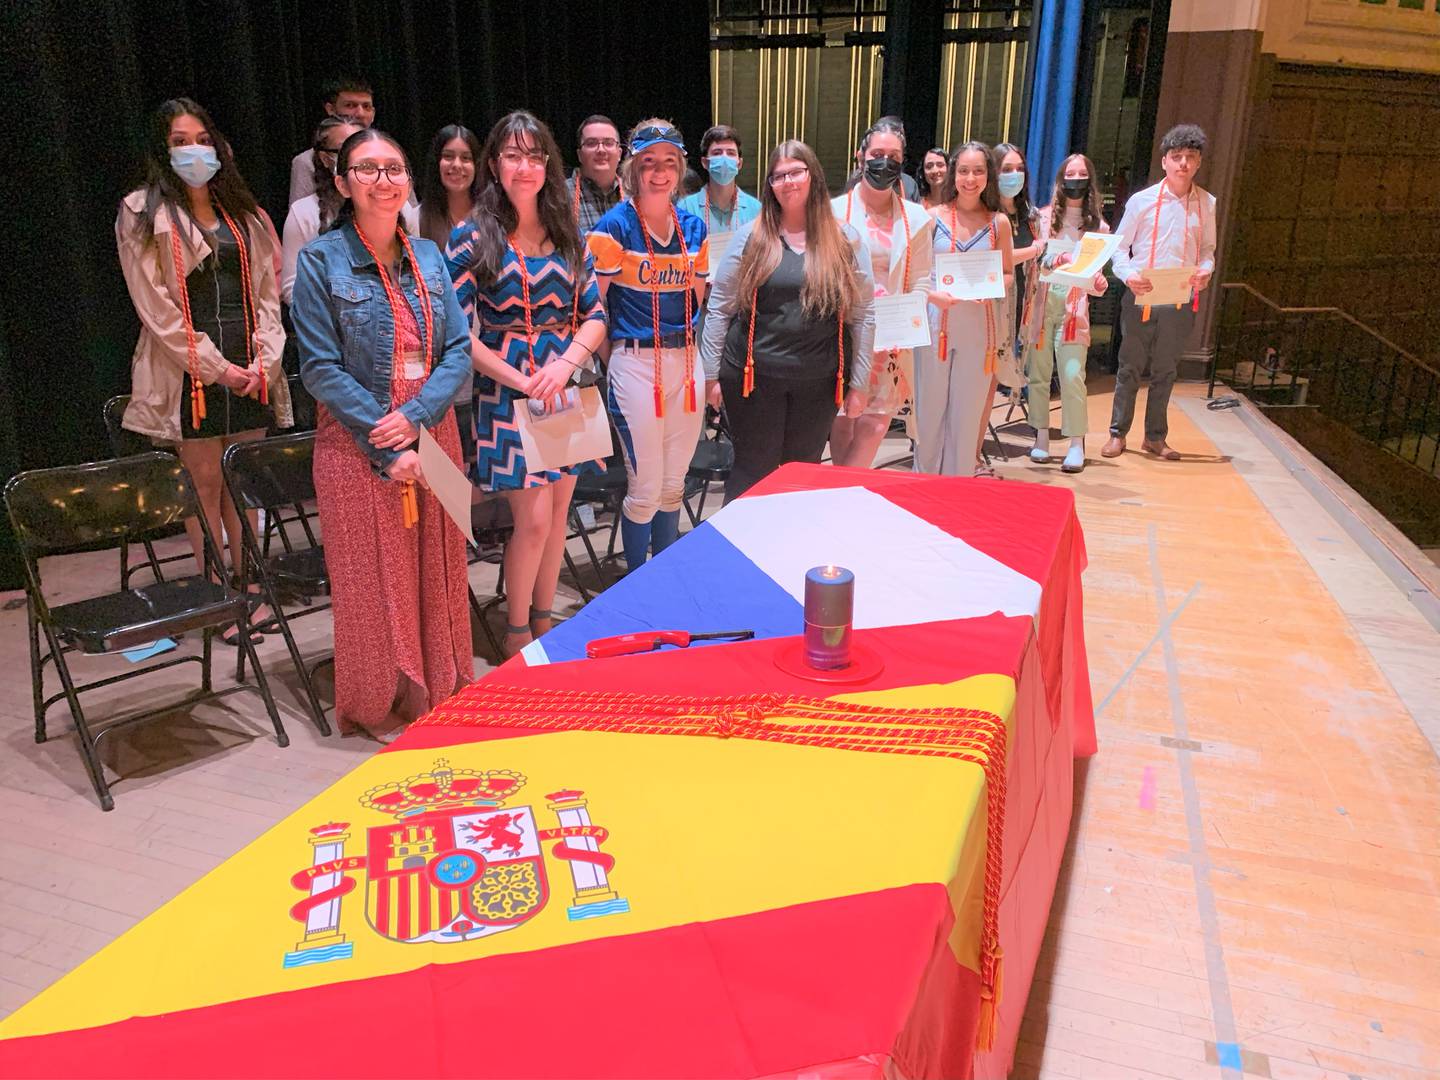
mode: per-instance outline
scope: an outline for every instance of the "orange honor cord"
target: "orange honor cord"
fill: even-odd
[[[185,327],[187,342],[187,368],[191,381],[191,421],[193,430],[199,430],[206,415],[204,389],[199,372],[198,345],[190,307],[182,247],[178,232],[178,223],[172,214],[171,221],[171,251],[175,274],[182,318]]]
[[[471,686],[417,722],[420,726],[519,727],[542,731],[581,730],[650,735],[731,738],[847,751],[946,758],[974,764],[983,770],[987,812],[982,897],[982,926],[979,947],[981,1004],[976,1046],[981,1051],[993,1048],[1003,990],[1003,956],[999,932],[1006,802],[1007,727],[1003,717],[985,711],[959,708],[902,709],[807,697],[765,693],[711,698],[503,686],[486,682]]]
[[[698,405],[695,385],[693,324],[694,306],[694,271],[676,208],[672,203],[670,209],[675,235],[679,243],[684,272],[685,322],[684,334],[686,391],[684,407],[687,413],[696,413]],[[649,230],[636,202],[632,201],[652,270],[650,287],[651,297],[654,368],[653,373],[655,412],[657,418],[664,417],[663,361],[662,336],[660,310],[659,270]]]
[[[1199,220],[1196,239],[1197,251],[1197,261],[1203,239],[1203,200],[1197,198],[1193,184],[1185,199],[1184,216],[1182,230],[1182,267],[1188,254],[1189,234],[1189,218],[1191,199],[1195,198],[1197,202],[1197,216]],[[1161,208],[1167,189],[1166,183],[1162,179],[1157,197],[1147,269],[1153,269],[1156,257]],[[1151,305],[1145,304],[1142,310],[1142,322],[1149,321],[1151,314]],[[1192,289],[1191,311],[1198,311],[1198,291]],[[1175,309],[1179,310],[1181,305],[1177,304]]]
[[[752,299],[747,338],[747,354],[742,383],[742,397],[749,397],[754,388],[754,339],[758,302],[758,288],[752,292]]]
[[[532,376],[536,373],[537,367],[534,348],[534,330],[529,278],[526,260],[515,239],[512,237],[507,241],[519,264],[522,295],[522,302],[528,358],[526,374]]]
[[[998,331],[995,315],[994,300],[984,300],[986,324],[986,344],[984,358],[984,374],[995,375],[998,367]],[[990,236],[990,248],[995,251],[998,247],[998,230],[993,216],[989,226]]]
[[[259,401],[265,405],[269,403],[268,382],[261,357],[255,353],[253,346],[258,330],[258,315],[254,300],[250,258],[246,239],[237,225],[222,205],[217,202],[215,207],[229,228],[236,243],[241,269],[242,291],[242,304],[246,333],[245,337],[247,368],[260,374]]]
[[[395,382],[404,376],[404,363],[399,330],[402,308],[407,303],[397,283],[391,281],[390,276],[371,243],[357,224],[352,222],[355,232],[374,262],[389,304],[394,325],[392,359],[392,402]],[[409,259],[424,317],[424,338],[421,342],[425,377],[430,374],[430,355],[434,339],[433,317],[428,290],[408,237],[397,224],[397,234],[406,257]],[[406,528],[412,528],[418,521],[418,496],[413,482],[405,481],[401,487],[402,521]]]
[[[941,312],[939,341],[939,362],[944,363],[948,361],[948,320],[949,316],[948,309]],[[958,211],[958,198],[951,203],[949,208],[950,228],[950,242],[949,253],[953,254],[957,251]]]
[[[843,306],[838,308],[836,312],[837,322],[837,353],[838,357],[836,377],[835,398],[836,408],[843,408],[844,396],[845,350],[844,345],[845,311]]]

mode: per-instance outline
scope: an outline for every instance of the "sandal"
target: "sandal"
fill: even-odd
[[[998,480],[1002,478],[991,465],[984,463],[978,463],[975,468],[973,475],[975,478],[992,479]]]
[[[505,638],[501,646],[504,659],[508,660],[523,650],[524,647],[533,641],[534,636],[529,625],[514,626],[507,623]],[[512,639],[524,639],[517,642]]]
[[[533,637],[539,637],[553,628],[553,611],[548,609],[536,609],[532,608],[529,617],[529,628]],[[542,629],[536,630],[535,625],[536,621],[543,621],[547,625]]]

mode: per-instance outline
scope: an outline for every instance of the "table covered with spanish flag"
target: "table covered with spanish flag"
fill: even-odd
[[[787,465],[517,657],[410,727],[408,732],[0,1024],[0,1073],[7,1076],[696,1077],[934,1078],[1001,1077],[1008,1071],[1068,832],[1074,758],[1096,751],[1082,624],[1083,542],[1070,492],[1045,486]],[[800,633],[804,570],[832,562],[855,571],[855,642],[881,661],[879,673],[858,684],[821,683],[794,673],[781,656]],[[586,640],[645,629],[756,630],[755,640],[584,660]]]

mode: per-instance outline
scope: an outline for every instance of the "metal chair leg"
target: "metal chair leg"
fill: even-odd
[[[39,639],[39,624],[33,601],[27,590],[26,607],[29,638],[35,725],[35,742],[44,743],[47,737],[45,719],[43,662],[40,654]]]
[[[257,687],[260,691],[274,728],[277,744],[283,748],[289,746],[289,740],[268,685],[268,681],[256,655],[254,646],[250,639],[250,623],[248,613],[238,621],[240,632],[241,651],[248,655],[255,674]]]
[[[76,728],[79,739],[82,757],[103,810],[110,811],[114,806],[114,800],[103,774],[103,769],[98,757],[96,744],[84,716],[75,687],[59,642],[49,626],[45,624],[44,629]]]
[[[572,504],[570,514],[577,532],[586,550],[587,556],[597,576],[597,580],[602,591],[609,586],[604,571],[589,535],[578,513],[578,509]]]
[[[577,588],[584,602],[589,603],[593,596],[584,584],[581,578],[579,569],[568,549],[564,550],[564,559],[567,567],[571,573]]]
[[[314,689],[311,674],[304,662],[291,631],[288,618],[272,593],[267,589],[267,600],[288,650],[293,664],[299,677],[311,711],[313,720],[322,736],[328,736],[332,732]]]

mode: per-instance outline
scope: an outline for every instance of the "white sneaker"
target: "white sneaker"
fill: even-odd
[[[1072,473],[1078,473],[1084,469],[1086,462],[1083,439],[1073,440],[1061,466],[1063,472]]]
[[[1029,452],[1029,457],[1033,462],[1041,464],[1048,463],[1051,459],[1049,451],[1049,431],[1036,429],[1034,445]]]

